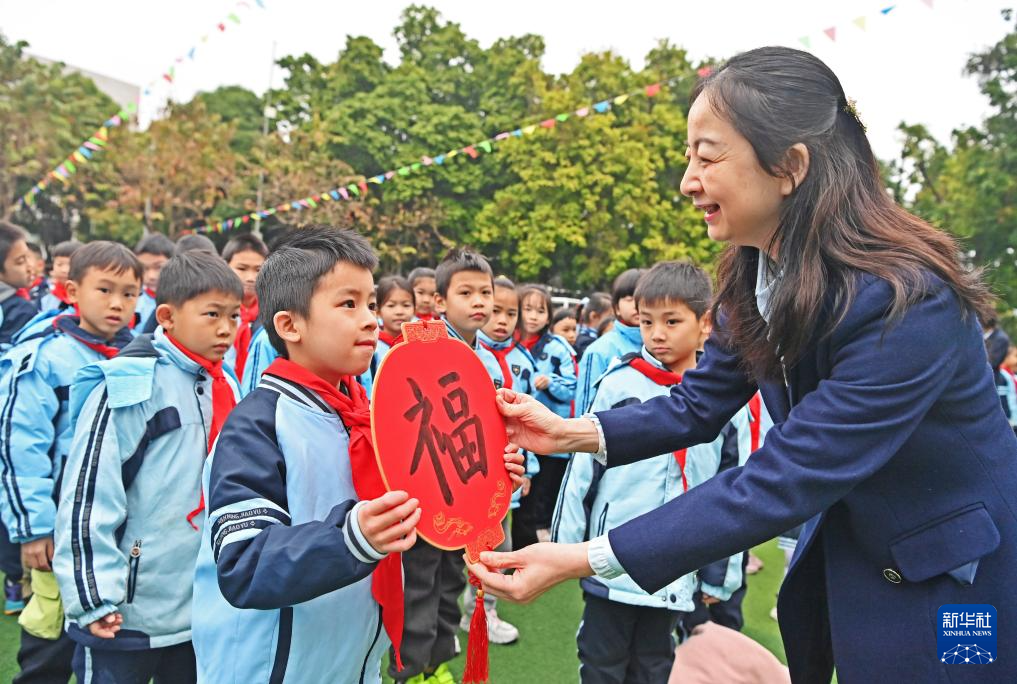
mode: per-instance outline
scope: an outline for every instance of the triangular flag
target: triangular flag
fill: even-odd
[[[264,4],[263,0],[255,0],[258,6],[263,9],[265,8],[265,4]]]
[[[396,175],[394,171],[389,171],[384,174],[387,181],[391,179]],[[437,162],[437,159],[436,161],[437,163],[441,163],[442,162]],[[442,156],[442,160],[443,162],[443,158]]]
[[[225,31],[225,27],[224,23],[219,23],[218,22],[217,27],[220,32],[224,32]]]
[[[511,137],[511,133],[507,132],[503,132],[496,135],[494,139],[497,141],[502,141]]]
[[[251,215],[246,215],[242,218],[241,222],[245,224],[249,222],[251,219]]]
[[[402,176],[408,176],[410,172],[410,168],[405,166],[398,169],[397,173]]]
[[[433,159],[427,156],[423,156],[425,157],[422,157],[421,161],[424,166],[429,166],[433,164]]]
[[[65,168],[71,173],[76,173],[76,167],[71,159],[67,159],[64,163]]]
[[[210,37],[206,34],[202,36],[201,35],[200,41],[203,43],[207,43],[209,38]]]
[[[316,201],[312,198],[307,198],[305,206],[309,206],[311,208],[315,208],[318,206],[317,205]]]
[[[603,113],[607,112],[610,108],[610,103],[606,101],[602,101],[597,103],[592,106],[594,110],[599,113]]]
[[[927,5],[930,9],[933,8],[933,0],[923,0],[923,3]]]
[[[621,105],[625,103],[629,99],[629,95],[621,95],[614,98],[614,105]]]
[[[190,60],[193,60],[195,55],[196,48],[192,47],[188,52],[187,55]]]
[[[164,78],[168,83],[173,83],[173,77],[168,73],[166,73],[162,75],[163,80]]]
[[[555,119],[549,119],[541,122],[540,125],[541,127],[550,129],[555,127],[556,123]]]
[[[79,148],[78,152],[83,155],[87,159],[91,159],[93,155],[92,151],[84,145]]]
[[[864,31],[866,26],[866,19],[864,16],[860,16],[855,19],[853,23],[861,30]]]
[[[358,185],[358,186],[363,193],[366,194],[368,193],[368,185],[366,181],[360,181]]]
[[[896,5],[892,5],[886,7],[879,11],[884,15],[888,15],[891,11],[895,9]]]
[[[799,39],[799,41],[806,49],[810,49],[811,47],[811,41],[809,37],[805,36]]]
[[[80,163],[86,163],[86,158],[82,155],[80,151],[75,151],[72,155],[74,160]]]
[[[459,154],[459,150],[451,150],[445,155],[446,159],[450,159],[455,157]]]
[[[357,185],[351,183],[348,187],[349,191],[355,196],[360,196],[360,191]]]
[[[240,23],[240,19],[235,13],[231,13],[228,15],[228,19],[239,25],[241,22]]]
[[[836,27],[831,27],[824,30],[824,33],[828,36],[831,41],[836,41]]]
[[[377,184],[382,184],[386,179],[384,174],[380,174],[370,179],[370,182]]]
[[[708,65],[700,67],[697,71],[697,75],[701,78],[706,78],[711,75],[713,70],[711,66]]]
[[[590,111],[589,107],[584,107],[579,109],[575,111],[576,116],[581,118],[585,117],[589,115]]]
[[[473,159],[476,159],[479,155],[479,154],[473,145],[465,147],[463,151]]]
[[[292,201],[291,204],[292,208],[299,210],[301,209],[303,205],[298,201]]]
[[[653,84],[646,87],[646,97],[653,97],[657,95],[661,90],[661,86],[658,82],[658,84]]]
[[[566,122],[569,118],[570,115],[567,113],[563,113],[558,115],[554,118],[559,122]]]
[[[531,125],[524,127],[522,130],[524,134],[529,135],[536,131],[537,127],[536,125]]]
[[[492,142],[488,141],[483,141],[477,145],[486,152],[490,154],[493,150]]]
[[[333,190],[329,193],[334,200],[338,201],[340,200],[340,196],[338,191],[337,190]]]
[[[443,165],[446,158],[445,155],[438,155],[438,156],[434,158],[435,163],[438,165]]]
[[[512,131],[512,135],[516,137],[522,137],[524,133],[523,134],[523,129],[519,128]]]
[[[410,167],[412,171],[417,171],[421,169],[423,165],[422,162],[414,162]]]

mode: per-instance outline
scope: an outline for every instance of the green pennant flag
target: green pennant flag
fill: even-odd
[[[358,196],[359,197],[361,193],[359,188],[358,188],[356,184],[350,184],[348,187],[350,191],[354,196]]]
[[[568,120],[570,115],[566,113],[563,113],[558,115],[555,117],[558,122],[564,122]]]
[[[407,176],[410,172],[410,168],[404,166],[404,167],[399,168],[397,173],[402,176]]]
[[[493,151],[493,147],[490,141],[486,140],[477,144],[477,146],[484,150],[485,152],[490,153]]]
[[[416,171],[420,170],[423,166],[422,162],[416,162],[410,166],[412,171]]]
[[[64,166],[71,174],[76,173],[76,167],[71,159],[69,159],[64,162]]]

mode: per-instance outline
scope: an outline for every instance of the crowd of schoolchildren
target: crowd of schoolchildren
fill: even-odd
[[[235,236],[220,254],[205,236],[146,236],[133,251],[115,242],[62,243],[49,250],[47,262],[18,226],[0,221],[0,511],[6,532],[0,538],[7,614],[21,613],[20,682],[118,682],[378,682],[386,652],[389,676],[400,682],[452,683],[451,661],[476,604],[460,552],[438,549],[415,535],[419,503],[404,493],[383,491],[371,444],[369,405],[374,375],[410,320],[440,321],[479,356],[496,386],[530,394],[563,418],[623,406],[667,393],[693,367],[711,328],[709,275],[688,262],[664,262],[617,276],[610,293],[593,293],[578,307],[555,308],[546,286],[513,284],[475,251],[453,248],[438,266],[373,280],[378,261],[367,241],[354,232],[318,227],[289,231],[270,250],[254,234]],[[575,542],[593,538],[744,462],[765,436],[768,418],[756,398],[730,420],[713,442],[607,470],[589,454],[529,454],[505,457],[517,489],[505,527],[505,549],[545,541]],[[585,608],[576,638],[583,682],[665,682],[675,662],[675,644],[706,620],[739,631],[749,553],[716,562],[649,595],[626,577],[581,581]],[[1000,396],[1017,424],[1017,350],[1006,346],[1000,361]],[[504,645],[520,639],[518,628],[499,618],[494,597],[483,597],[490,642]],[[995,326],[985,334],[999,347]]]

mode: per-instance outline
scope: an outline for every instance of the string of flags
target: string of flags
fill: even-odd
[[[870,15],[860,15],[851,21],[851,25],[864,32],[867,28],[869,18],[876,18],[885,17],[891,14],[898,6],[898,4],[891,4],[883,7]],[[822,30],[822,34],[831,42],[836,42],[838,35],[838,31],[843,29],[843,26],[832,25]],[[819,35],[806,35],[801,37],[797,40],[803,45],[806,50],[810,50],[813,45],[813,39]],[[920,2],[930,9],[934,9],[934,0],[920,0]]]
[[[83,165],[93,158],[96,153],[105,149],[108,143],[110,129],[120,126],[124,122],[129,120],[137,106],[132,103],[108,119],[90,136],[77,147],[69,156],[22,196],[21,200],[28,205],[34,204],[36,195],[43,191],[54,181],[59,181],[65,185],[69,184],[69,177],[77,172],[79,166]]]
[[[361,180],[297,199],[286,201],[269,208],[198,226],[193,229],[197,232],[225,232],[255,220],[286,212],[318,208],[322,203],[356,200],[367,195],[372,185],[379,186],[422,171],[428,167],[443,166],[455,158],[476,160],[483,154],[493,153],[497,144],[531,135],[539,131],[554,129],[573,118],[584,119],[593,115],[604,114],[638,96],[652,98],[658,95],[662,88],[675,82],[677,77],[646,86],[640,90],[602,100],[570,112],[565,112],[541,121],[502,132],[490,138],[439,154],[423,157],[406,165]],[[703,67],[697,72],[700,77],[709,76],[710,67]]]
[[[137,109],[137,104],[131,103],[108,120],[60,164],[50,172],[21,197],[21,201],[28,206],[34,204],[36,195],[42,192],[55,180],[67,185],[69,177],[77,172],[78,167],[92,159],[94,153],[106,148],[108,141],[109,130],[129,121],[131,116]],[[232,25],[241,25],[241,14],[256,8],[266,9],[265,0],[252,0],[253,4],[247,0],[238,0],[226,15],[209,31],[200,36],[198,42],[176,58],[172,64],[158,76],[149,81],[142,90],[142,97],[149,97],[157,84],[164,83],[172,85],[176,78],[176,67],[186,61],[194,61],[200,46],[207,44],[212,36],[224,32]]]

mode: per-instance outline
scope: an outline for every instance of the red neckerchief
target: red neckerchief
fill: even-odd
[[[259,305],[256,299],[251,307],[240,306],[240,321],[234,344],[236,352],[236,360],[234,366],[234,371],[238,378],[242,378],[251,341],[253,335],[252,324],[257,320],[259,313]]]
[[[760,447],[761,425],[761,398],[758,391],[750,400],[748,404],[751,420],[750,424],[751,446],[751,452],[755,451]]]
[[[60,283],[57,283],[51,288],[50,293],[60,301],[65,304],[69,304],[68,297],[66,290],[66,285],[65,281]]]
[[[503,387],[507,389],[512,389],[513,385],[513,377],[511,372],[507,363],[507,355],[514,349],[513,344],[502,349],[497,349],[490,346],[481,341],[481,346],[491,352],[496,358],[503,375]]]
[[[527,338],[529,339],[520,338],[519,343],[531,352],[538,342],[542,339],[542,335],[538,335]]]
[[[208,373],[212,379],[212,418],[209,430],[207,447],[210,452],[229,414],[236,405],[236,399],[233,390],[226,377],[222,361],[214,362],[194,353],[182,345],[167,332],[166,338],[182,353],[188,358],[196,363]],[[187,521],[194,529],[198,529],[192,520],[205,509],[203,492],[201,492],[198,507],[187,515]]]
[[[642,358],[635,358],[630,362],[630,366],[657,384],[663,386],[669,386],[677,384],[681,382],[682,376],[672,372],[659,368]],[[688,486],[687,478],[685,472],[687,453],[687,449],[682,449],[674,452],[675,459],[679,466],[681,472],[683,491],[688,491]]]
[[[379,341],[386,343],[389,347],[393,347],[403,341],[403,338],[401,334],[397,336],[393,336],[384,330],[379,330]]]
[[[29,288],[19,288],[15,291],[15,295],[24,299],[27,301],[31,301],[31,297]]]
[[[346,387],[348,395],[305,368],[287,359],[277,358],[264,372],[269,374],[295,383],[314,391],[337,412],[349,432],[349,454],[354,488],[360,500],[365,501],[384,495],[386,488],[375,455],[368,398],[365,391],[352,376],[343,376],[339,384]],[[372,595],[381,607],[384,627],[392,643],[396,658],[397,669],[402,670],[400,650],[404,619],[404,608],[401,554],[391,553],[379,562],[372,575]]]
[[[433,313],[423,314],[419,313],[415,313],[417,318],[422,321],[432,321],[438,319]]]
[[[150,288],[146,287],[144,288],[143,289],[145,294],[146,294],[151,298],[154,300],[156,299],[156,291]]]
[[[62,327],[62,320],[68,316],[58,316],[53,319],[53,324],[54,328],[68,335],[85,346],[99,353],[107,359],[113,358],[120,352],[120,348],[115,346],[91,341],[86,339],[79,334],[75,334],[75,330]]]

